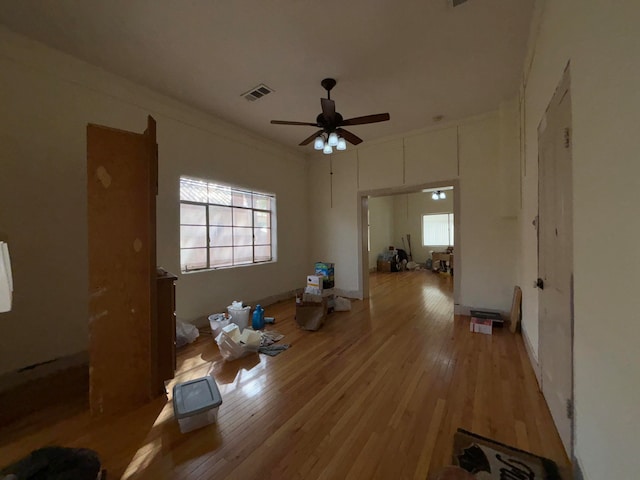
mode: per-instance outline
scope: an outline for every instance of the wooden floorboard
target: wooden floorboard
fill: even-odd
[[[0,464],[7,464],[46,444],[88,448],[98,451],[111,478],[242,479],[426,479],[429,472],[451,462],[453,434],[460,427],[555,460],[562,465],[569,464],[535,379],[520,335],[498,328],[492,336],[469,333],[468,318],[453,315],[452,278],[425,271],[371,274],[371,299],[353,302],[351,311],[331,314],[322,329],[316,332],[299,331],[294,321],[295,307],[293,299],[267,307],[266,315],[276,317],[276,324],[268,327],[286,335],[281,342],[293,345],[277,357],[258,355],[227,363],[222,360],[210,333],[205,331],[195,343],[179,350],[177,378],[168,386],[210,373],[215,377],[223,398],[217,424],[183,435],[173,417],[171,395],[118,417],[91,418],[84,402],[69,402],[74,410],[57,419],[55,410],[42,410],[0,429]]]

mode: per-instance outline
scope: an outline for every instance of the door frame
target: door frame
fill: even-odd
[[[463,264],[461,243],[460,200],[460,180],[456,180],[438,181],[415,185],[359,191],[357,196],[358,206],[358,242],[359,248],[358,263],[359,277],[358,281],[360,298],[369,298],[369,262],[367,244],[367,227],[368,197],[375,197],[388,196],[412,193],[417,193],[425,189],[435,188],[447,186],[453,186],[454,230],[455,273],[453,277],[454,289],[453,293],[454,307],[459,307],[461,279],[463,268]]]

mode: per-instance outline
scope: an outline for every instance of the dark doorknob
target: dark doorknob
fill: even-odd
[[[539,278],[538,278],[535,283],[536,288],[538,288],[542,290],[544,289],[544,283],[543,279]]]

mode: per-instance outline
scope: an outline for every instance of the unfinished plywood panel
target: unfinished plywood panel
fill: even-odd
[[[358,150],[358,170],[359,190],[364,191],[397,186],[403,185],[403,153],[402,140],[400,139],[363,147]]]
[[[458,177],[458,147],[457,126],[440,130],[427,132],[404,139],[405,170],[405,184],[421,184],[436,181],[453,179]]]
[[[521,313],[522,297],[522,292],[520,286],[514,286],[514,292],[512,306],[510,313],[510,330],[513,334],[520,328],[520,324],[522,315]]]
[[[90,408],[93,414],[121,412],[147,402],[152,394],[152,380],[157,374],[152,360],[152,345],[158,341],[154,333],[156,306],[155,196],[157,189],[157,150],[154,119],[149,117],[147,130],[143,135],[95,125],[87,125],[88,231],[89,249]]]

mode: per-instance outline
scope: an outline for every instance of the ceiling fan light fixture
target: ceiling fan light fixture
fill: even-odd
[[[432,194],[432,198],[433,200],[437,200],[439,199],[439,195],[438,192],[433,192]]]
[[[444,191],[440,191],[439,194],[439,198],[441,199],[445,199],[446,197],[446,195]]]
[[[324,145],[323,152],[325,154],[331,154],[333,153],[333,149],[331,145],[327,143],[327,144]]]
[[[340,137],[338,140],[338,142],[336,148],[337,150],[342,151],[346,150],[346,141],[344,138]]]
[[[339,135],[337,132],[344,136],[345,140],[354,145],[358,145],[364,141],[356,135],[341,127],[348,126],[355,126],[388,121],[390,117],[389,113],[382,113],[344,119],[342,115],[336,111],[335,105],[335,101],[331,99],[330,91],[336,84],[336,80],[331,78],[326,78],[321,81],[321,85],[327,92],[327,97],[320,99],[322,111],[316,118],[315,122],[306,122],[279,120],[271,120],[271,124],[280,125],[289,125],[308,126],[320,128],[320,130],[306,138],[298,146],[305,146],[313,143],[315,149],[322,149],[327,154],[325,145],[320,146],[320,141],[315,139],[320,135],[324,143],[328,143],[332,152],[334,148],[338,147]],[[346,143],[344,148],[340,147],[340,151],[346,149]],[[267,94],[261,91],[257,93],[265,95]]]
[[[322,136],[317,136],[314,142],[314,149],[317,150],[323,150],[324,146],[324,140]]]

